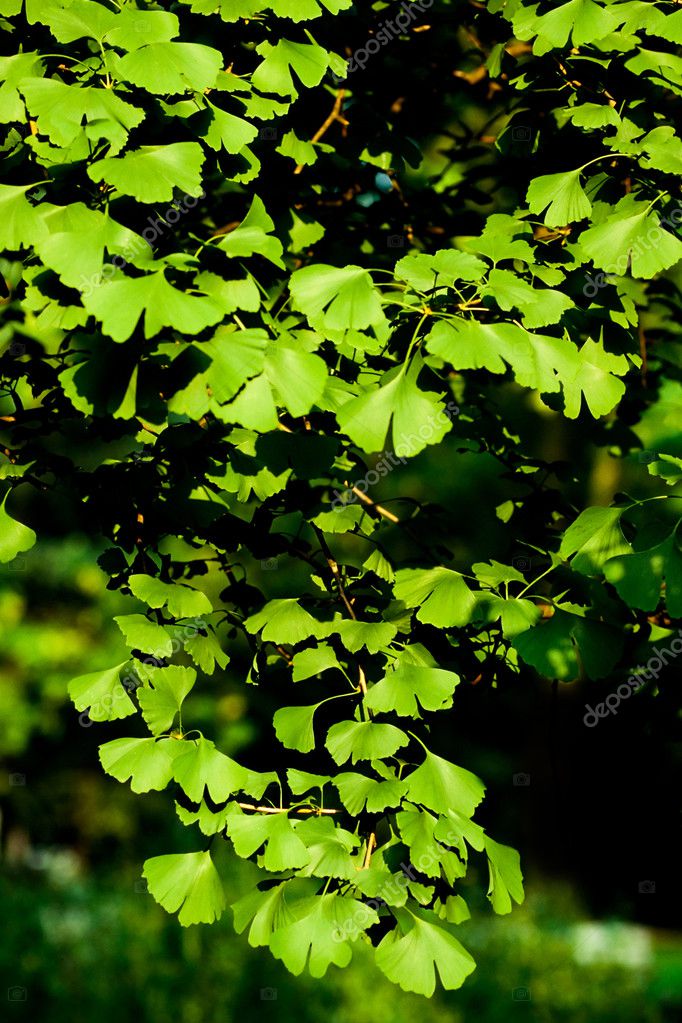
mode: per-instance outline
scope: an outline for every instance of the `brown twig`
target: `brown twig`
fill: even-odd
[[[641,372],[641,379],[643,388],[647,388],[648,361],[647,354],[647,340],[641,320],[640,321],[638,327],[640,353],[642,361]]]
[[[343,812],[340,810],[319,808],[317,807],[279,807],[281,808],[262,806],[240,802],[236,804],[242,809],[264,814],[279,814],[293,812],[304,814],[312,814],[317,816],[326,815],[333,815]]]
[[[310,141],[313,144],[319,141],[327,132],[333,123],[337,121],[346,127],[349,122],[341,115],[341,110],[346,91],[344,87],[338,90],[332,110],[321,126],[315,133]],[[298,164],[294,171],[295,176],[300,174],[304,168],[304,164]]]
[[[400,524],[400,519],[382,506],[376,503],[366,494],[354,486],[350,487],[346,481],[345,486],[353,492],[362,502],[370,507],[379,515],[396,524]]]
[[[372,832],[368,839],[363,864],[361,869],[368,869],[370,865],[373,851],[377,847],[376,835]]]
[[[313,525],[313,527],[332,575],[336,582],[340,598],[349,614],[353,620],[358,620],[350,601],[346,593],[343,581],[338,564],[334,558],[331,551],[321,530],[317,526]]]

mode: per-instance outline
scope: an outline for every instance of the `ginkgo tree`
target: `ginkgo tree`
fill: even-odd
[[[678,380],[682,366],[672,323],[679,310],[681,140],[676,135],[682,89],[682,12],[676,4],[627,0],[545,2],[436,0],[417,31],[407,30],[362,73],[346,74],[354,49],[372,39],[388,5],[335,0],[0,0],[5,57],[0,57],[4,166],[0,195],[4,323],[0,334],[1,562],[11,562],[41,540],[29,524],[45,490],[59,488],[109,545],[98,561],[131,608],[116,620],[128,653],[122,662],[73,680],[68,691],[81,718],[100,727],[103,771],[135,792],[168,791],[180,824],[193,829],[196,851],[155,855],[143,865],[150,893],[184,926],[215,921],[227,902],[212,852],[218,839],[258,869],[260,881],[232,905],[236,930],[299,973],[348,966],[358,942],[373,948],[377,968],[402,988],[426,995],[461,986],[476,964],[455,933],[471,911],[461,891],[471,861],[487,864],[491,907],[503,915],[524,899],[519,854],[473,820],[486,791],[482,780],[435,745],[434,715],[456,714],[458,690],[483,681],[490,687],[537,672],[554,682],[625,677],[646,641],[669,636],[682,613],[681,462],[674,449],[651,453],[639,497],[619,497],[613,507],[576,508],[562,489],[560,471],[525,449],[504,417],[505,402],[533,400],[549,414],[580,422],[595,444],[625,456],[640,443],[633,432],[664,378]],[[497,462],[518,484],[517,496],[489,511],[543,561],[463,563],[435,539],[437,512],[427,502],[376,502],[367,485],[430,447]],[[251,706],[282,697],[269,725],[276,755],[256,767],[247,750],[235,760],[195,727],[192,707],[211,679],[238,678]],[[412,52],[432,45],[431,71],[440,92],[418,141],[402,121],[404,103],[389,93],[392,66],[405,93],[427,89]],[[440,117],[458,124],[446,168],[418,175]],[[473,129],[446,106],[455,81],[459,96],[491,113],[495,132]]]

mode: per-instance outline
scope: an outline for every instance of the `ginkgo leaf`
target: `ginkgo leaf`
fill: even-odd
[[[68,147],[81,135],[93,143],[104,139],[110,143],[110,152],[115,155],[124,147],[131,131],[145,119],[144,111],[124,100],[111,89],[89,86],[79,87],[53,79],[31,78],[19,84],[19,88],[25,99],[29,113],[35,121],[39,135],[46,135],[54,146]]]
[[[235,930],[240,935],[249,924],[248,941],[252,947],[268,946],[272,933],[279,928],[287,925],[293,919],[287,897],[291,898],[291,887],[302,883],[295,880],[281,883],[264,891],[255,890],[250,892],[232,906]]]
[[[364,648],[372,655],[387,647],[395,637],[397,632],[397,627],[391,623],[385,622],[367,622],[338,618],[330,627],[330,633],[338,634],[345,648],[353,654]]]
[[[26,0],[26,17],[29,24],[40,23],[47,25],[55,38],[62,42],[72,42],[86,36],[99,39],[115,24],[116,18],[114,12],[103,6],[90,0]]]
[[[180,34],[180,25],[176,14],[158,10],[143,10],[132,7],[125,7],[120,10],[102,37],[108,44],[129,52],[151,43],[168,42]]]
[[[591,678],[601,678],[609,674],[619,659],[623,646],[622,630],[585,616],[585,608],[567,608],[554,608],[553,616],[541,620],[534,626],[514,638],[513,645],[525,662],[531,665],[544,677],[567,682],[578,679],[584,673]]]
[[[612,213],[602,221],[582,232],[579,238],[579,246],[596,267],[609,273],[624,276],[630,268],[634,278],[650,279],[660,272],[673,266],[682,258],[682,241],[661,226],[650,205],[627,196],[612,208]]]
[[[410,849],[412,862],[419,864],[420,873],[432,878],[439,878],[444,860],[453,855],[439,845],[434,836],[435,828],[438,822],[437,818],[423,811],[410,809],[396,814],[396,821],[401,837]],[[458,862],[457,876],[463,876],[465,869],[464,865]]]
[[[357,816],[366,807],[368,813],[375,813],[383,810],[387,807],[398,806],[407,790],[407,783],[397,780],[376,780],[357,773],[349,772],[344,772],[333,777],[333,784],[337,788],[342,802],[350,814]]]
[[[313,720],[315,712],[322,703],[310,706],[290,707],[279,708],[275,713],[273,723],[277,737],[288,749],[295,749],[303,753],[309,752],[315,748],[315,737],[313,727]]]
[[[408,744],[409,738],[404,732],[392,725],[367,721],[365,722],[343,721],[332,726],[327,734],[326,747],[337,764],[344,764],[350,757],[353,764],[360,760],[373,760],[393,756],[398,749]]]
[[[166,326],[185,334],[197,334],[207,327],[220,321],[224,314],[220,307],[209,297],[188,294],[173,287],[167,280],[163,269],[137,278],[125,277],[104,283],[90,293],[83,296],[83,302],[87,310],[101,321],[103,329],[115,342],[124,342],[132,335],[141,317],[144,316],[144,333],[146,338],[151,338]]]
[[[409,607],[419,607],[416,616],[420,621],[440,627],[456,626],[461,627],[469,622],[476,603],[474,595],[469,588],[460,573],[441,567],[431,569],[404,569],[396,573],[396,583],[394,589],[395,598],[403,602]]]
[[[318,675],[327,670],[340,667],[337,656],[333,649],[325,644],[315,647],[304,649],[295,653],[292,664],[293,669],[292,676],[294,682],[302,681],[314,675]]]
[[[588,339],[579,350],[570,340],[531,333],[516,324],[464,321],[460,324],[440,322],[434,327],[427,341],[427,346],[432,353],[446,359],[458,370],[484,368],[495,373],[504,373],[509,364],[518,383],[545,393],[563,391],[566,417],[575,418],[580,414],[583,398],[593,416],[604,415],[613,409],[625,392],[625,385],[618,377],[628,370],[626,356],[605,351],[603,343]]]
[[[518,235],[527,235],[531,233],[530,225],[509,215],[496,213],[488,216],[483,231],[479,237],[470,241],[467,247],[478,253],[483,255],[496,264],[503,260],[517,260],[530,264],[535,263],[535,254],[533,249],[526,240]]]
[[[224,326],[220,326],[213,338],[202,346],[213,362],[206,372],[207,380],[215,400],[220,403],[230,400],[239,390],[248,378],[260,373],[264,366],[265,356],[268,340],[267,332],[259,328],[248,330],[237,330]]]
[[[485,849],[488,859],[490,878],[488,897],[495,912],[502,915],[510,913],[512,909],[512,899],[520,905],[524,900],[523,878],[520,867],[520,860],[519,853],[511,847],[497,843],[486,836],[485,841]]]
[[[244,257],[259,254],[280,268],[284,265],[282,261],[283,247],[278,238],[273,235],[274,223],[266,211],[263,202],[258,196],[254,196],[250,209],[242,222],[217,243],[219,248],[232,257]]]
[[[379,451],[384,447],[390,425],[393,450],[399,458],[413,457],[429,445],[438,443],[452,427],[451,421],[445,411],[445,406],[436,393],[422,390],[418,385],[418,379],[424,364],[421,356],[416,356],[408,368],[389,371],[378,388],[374,385],[358,396],[342,405],[336,414],[339,425],[361,449],[367,452]]]
[[[615,508],[593,507],[584,510],[565,532],[562,541],[559,552],[563,558],[572,558],[571,565],[574,570],[589,575],[599,574],[608,559],[619,555],[631,553],[632,549],[623,534],[620,523],[624,508]]]
[[[33,547],[37,540],[37,535],[31,528],[16,520],[7,512],[6,506],[10,491],[8,491],[0,504],[0,563],[7,563],[13,561],[18,554],[25,553]]]
[[[682,616],[682,552],[679,547],[674,531],[665,541],[651,548],[641,551],[631,551],[611,557],[603,566],[604,576],[616,589],[620,597],[630,606],[646,611],[654,611],[658,606],[664,591],[665,605],[673,618]]]
[[[303,85],[309,88],[319,84],[330,66],[330,54],[315,43],[301,43],[281,38],[274,46],[268,42],[263,42],[256,47],[256,52],[264,58],[251,77],[252,84],[261,91],[293,96],[299,94],[292,75],[292,71]]]
[[[89,719],[93,721],[103,721],[118,720],[129,716],[135,712],[135,707],[128,693],[121,682],[120,675],[123,667],[129,662],[125,661],[109,669],[92,672],[73,679],[68,686],[68,693],[78,711],[87,711]]]
[[[212,674],[217,664],[221,668],[225,668],[230,659],[228,654],[223,650],[217,637],[211,627],[205,625],[206,635],[198,634],[187,639],[183,643],[183,648],[205,674]]]
[[[168,657],[173,653],[173,644],[172,639],[163,626],[151,621],[142,614],[132,614],[123,616],[115,616],[114,619],[122,632],[128,646],[133,649],[152,654],[157,658]]]
[[[452,763],[426,750],[424,762],[407,777],[409,799],[439,813],[446,813],[449,809],[454,809],[465,816],[471,817],[484,796],[485,787],[480,779],[471,772]]]
[[[378,712],[387,712],[394,711],[400,716],[421,717],[421,708],[435,712],[452,706],[452,697],[459,678],[455,673],[436,668],[420,667],[405,663],[399,665],[370,689],[365,700],[366,707]]]
[[[461,856],[466,859],[467,853],[465,841],[475,849],[481,852],[484,848],[485,834],[483,828],[468,817],[450,808],[444,816],[439,819],[434,830],[434,836],[443,844],[456,847],[459,851]]]
[[[550,288],[538,288],[534,287],[513,271],[494,268],[489,272],[487,283],[481,291],[482,295],[492,297],[501,310],[508,311],[518,308],[522,315],[523,326],[529,329],[540,326],[544,326],[558,322],[566,310],[575,305],[567,295]]]
[[[500,620],[503,634],[507,638],[513,638],[534,625],[541,617],[541,610],[530,600],[515,598],[504,599],[494,594],[481,592],[477,596],[475,620],[490,623]]]
[[[200,92],[212,87],[223,65],[223,57],[219,50],[200,44],[180,42],[152,42],[119,59],[115,64],[115,74],[123,80],[157,95],[176,94],[192,90]]]
[[[258,130],[255,126],[245,119],[228,112],[206,100],[206,111],[201,114],[202,129],[200,133],[209,147],[215,150],[223,149],[232,154],[238,154],[258,136]]]
[[[324,264],[320,264],[295,271],[290,280],[290,289],[294,308],[298,309],[313,321],[333,330],[357,329],[361,330],[381,320],[383,315],[378,293],[367,270],[353,265],[338,269]]]
[[[291,415],[297,417],[309,413],[314,405],[320,401],[327,381],[327,368],[324,360],[315,354],[302,351],[294,345],[279,342],[268,347],[265,362],[265,374],[279,401]]]
[[[445,287],[452,287],[455,281],[478,281],[484,277],[486,270],[485,262],[472,254],[453,249],[443,249],[431,255],[423,253],[403,257],[395,266],[395,274],[398,279],[404,280],[417,290],[423,292],[433,292]]]
[[[277,148],[277,152],[294,160],[295,164],[301,166],[308,166],[314,164],[319,156],[314,144],[306,140],[299,139],[293,130],[284,135],[280,144]]]
[[[179,910],[178,921],[183,926],[201,923],[211,923],[220,918],[225,907],[225,900],[223,888],[209,851],[158,856],[145,860],[143,874],[148,883],[148,890],[164,909],[172,913]]]
[[[176,665],[172,665],[162,668],[154,668],[145,672],[149,686],[140,687],[136,694],[140,705],[143,717],[151,732],[156,735],[171,728],[176,716],[180,712],[184,700],[191,690],[196,680],[196,673],[194,669]]]
[[[291,906],[294,920],[274,930],[270,942],[270,950],[275,957],[281,960],[290,972],[297,976],[307,967],[312,977],[323,977],[330,965],[347,966],[352,957],[351,941],[357,939],[364,929],[379,921],[376,911],[358,900],[334,892],[298,901]]]
[[[569,172],[545,175],[534,179],[529,186],[526,199],[531,212],[539,214],[546,210],[544,223],[549,226],[561,226],[573,223],[589,216],[592,206],[581,184],[580,178],[581,168]]]
[[[329,776],[318,775],[292,768],[287,769],[287,770],[287,782],[293,794],[300,795],[314,789],[320,789],[332,780]]]
[[[277,17],[289,19],[295,22],[311,20],[320,16],[325,8],[334,15],[350,7],[353,0],[297,0],[292,4],[291,0],[270,0],[266,3],[262,0],[181,0],[190,5],[193,12],[205,14],[218,13],[225,22],[235,22],[241,19],[249,19],[262,12],[265,7],[275,13]]]
[[[295,644],[313,636],[322,637],[327,633],[322,623],[315,620],[294,598],[270,600],[260,611],[245,620],[244,625],[248,632],[255,633],[262,630],[262,640],[277,643]]]
[[[197,823],[202,834],[212,836],[224,832],[228,817],[238,811],[234,803],[229,803],[217,812],[213,812],[203,800],[196,812],[188,810],[176,802],[176,812],[180,821],[187,827]]]
[[[426,920],[409,910],[393,910],[400,926],[386,934],[377,948],[375,958],[378,967],[388,978],[405,990],[431,997],[435,990],[437,972],[441,983],[446,990],[454,990],[460,987],[476,965],[474,959],[449,931]]]
[[[197,740],[185,740],[180,748],[173,765],[173,777],[190,799],[197,804],[201,801],[206,789],[213,803],[223,803],[235,793],[244,790],[248,782],[248,771],[239,764],[216,749],[214,743],[202,737]]]
[[[136,573],[131,575],[128,580],[128,584],[134,596],[146,603],[150,607],[156,609],[167,607],[169,614],[176,618],[187,618],[209,614],[213,609],[209,598],[202,592],[185,585],[176,583],[168,583],[151,576]]]
[[[0,110],[0,123],[7,124],[23,120],[25,116],[24,103],[18,86],[26,79],[35,78],[39,80],[43,74],[44,62],[37,53],[27,53],[21,52],[6,56],[0,57]]]
[[[672,486],[679,482],[682,478],[682,458],[665,453],[659,453],[653,460],[647,464],[647,470],[650,475],[663,479],[668,485]]]
[[[83,203],[72,203],[65,207],[54,207],[44,214],[43,223],[49,232],[48,236],[36,239],[35,248],[44,264],[54,270],[64,283],[83,292],[90,292],[104,281],[104,262],[105,250],[112,256],[117,256],[134,265],[138,259],[145,260],[152,253],[149,244],[140,236],[99,211],[89,210]],[[116,353],[116,358],[120,359],[120,353]]]
[[[0,246],[4,250],[15,250],[32,245],[48,233],[39,211],[28,199],[26,194],[34,185],[13,186],[1,184],[0,189]]]
[[[242,858],[249,858],[265,845],[262,863],[265,869],[274,872],[287,869],[304,867],[309,861],[309,855],[305,845],[297,835],[287,814],[283,813],[274,814],[232,815],[227,822],[227,831],[237,854]]]
[[[537,36],[533,45],[534,54],[542,55],[553,49],[564,47],[571,37],[574,46],[578,47],[585,43],[591,44],[612,32],[625,17],[624,14],[620,19],[613,6],[604,7],[595,0],[569,0],[569,2],[553,8],[543,15],[537,15],[538,6],[521,7],[513,19],[514,31],[517,37],[524,40]]]
[[[202,194],[201,170],[204,162],[204,155],[201,146],[192,142],[181,142],[167,145],[151,146],[141,146],[132,152],[119,156],[98,160],[88,168],[88,175],[94,182],[104,182],[124,195],[130,195],[142,203],[171,202],[176,188],[187,195],[194,197]]]
[[[121,738],[105,743],[99,747],[99,755],[103,770],[121,782],[131,781],[131,790],[138,793],[164,789],[171,780],[173,772],[173,758],[180,744],[174,739],[136,738]]]
[[[353,855],[361,844],[360,837],[335,824],[330,816],[304,819],[297,827],[297,835],[305,845],[309,858],[301,872],[301,876],[311,876],[323,878],[331,877],[349,880],[357,876],[358,864]]]

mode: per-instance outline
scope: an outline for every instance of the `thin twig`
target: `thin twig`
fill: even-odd
[[[304,814],[313,814],[317,816],[324,815],[333,815],[343,812],[340,810],[319,808],[317,807],[284,807],[280,808],[264,806],[258,806],[251,804],[239,802],[236,805],[243,809],[264,814],[279,814],[293,812]]]
[[[315,532],[330,570],[337,584],[339,595],[350,616],[354,620],[358,620],[350,601],[346,593],[343,581],[338,564],[334,558],[331,551],[321,530],[317,526],[312,525]]]
[[[372,832],[369,837],[368,840],[362,867],[363,870],[369,868],[373,851],[376,847],[377,843],[376,839],[376,835]]]
[[[373,501],[368,495],[354,486],[350,487],[346,481],[345,486],[349,488],[362,502],[370,507],[379,515],[396,524],[399,524],[401,520],[391,512],[382,506]]]
[[[648,359],[647,356],[647,339],[641,320],[640,321],[638,327],[640,353],[642,361],[641,370],[641,379],[643,388],[647,388]]]
[[[333,108],[331,112],[321,126],[315,133],[310,141],[313,144],[319,141],[327,132],[334,122],[338,121],[346,127],[349,123],[341,114],[341,110],[346,91],[344,87],[337,92]],[[298,164],[294,171],[295,176],[300,174],[304,168],[304,164]]]

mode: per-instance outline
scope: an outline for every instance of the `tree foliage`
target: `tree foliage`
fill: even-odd
[[[619,496],[613,507],[575,508],[563,485],[571,473],[526,451],[503,414],[509,398],[584,424],[594,443],[623,456],[638,446],[634,430],[664,377],[677,381],[682,364],[675,344],[682,146],[674,131],[682,86],[682,14],[674,4],[575,0],[562,4],[441,0],[421,12],[423,32],[394,31],[348,0],[183,0],[167,7],[144,0],[0,0],[5,45],[0,63],[5,171],[0,193],[5,323],[0,334],[5,495],[0,506],[0,561],[10,561],[34,545],[36,534],[18,515],[22,493],[60,486],[109,544],[99,561],[113,588],[130,595],[130,613],[116,618],[130,656],[71,683],[71,699],[93,722],[124,721],[125,733],[99,747],[103,769],[136,792],[171,789],[180,823],[195,829],[196,852],[154,856],[143,868],[152,895],[185,926],[219,918],[226,901],[209,846],[217,835],[261,869],[262,881],[234,904],[235,927],[298,973],[348,965],[357,940],[373,944],[378,969],[404,988],[426,994],[460,986],[476,964],[453,933],[470,912],[459,890],[471,852],[488,860],[492,909],[504,914],[524,898],[518,854],[472,820],[486,790],[479,777],[429,744],[432,715],[451,712],[462,685],[521,680],[530,668],[555,681],[623,677],[648,638],[667,636],[682,613],[682,561],[676,488],[682,476],[676,450],[658,451],[647,466],[661,500]],[[435,445],[495,462],[517,484],[517,496],[495,510],[529,559],[467,564],[440,541],[440,510],[423,502],[388,507],[367,496],[372,483]],[[277,695],[272,730],[280,750],[273,762],[232,758],[192,726],[192,705],[208,676],[238,672],[253,708]],[[410,64],[407,84],[426,107],[405,113],[380,74],[357,66],[360,52],[379,65],[382,46]],[[446,164],[419,180],[423,149],[450,118]],[[459,96],[493,117],[476,129],[447,104],[455,81]],[[419,144],[409,128],[427,117]]]

